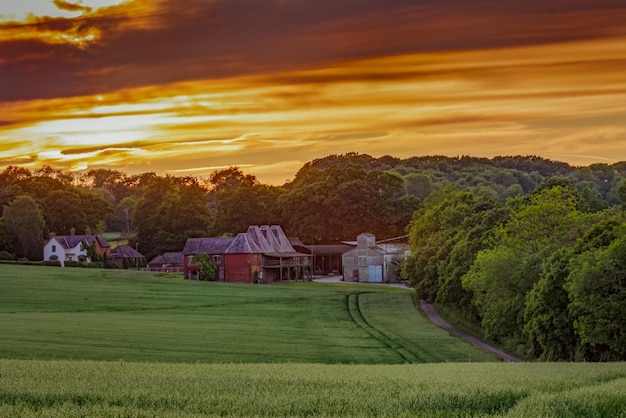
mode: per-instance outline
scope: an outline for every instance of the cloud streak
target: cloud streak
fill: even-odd
[[[132,172],[151,171],[208,175],[209,168],[241,164],[267,182],[282,183],[304,162],[328,154],[354,151],[403,157],[427,154],[495,156],[517,154],[535,154],[576,164],[626,159],[626,27],[626,8],[621,1],[556,1],[544,6],[538,2],[438,1],[351,1],[321,5],[311,0],[257,2],[251,0],[163,2],[132,1],[99,8],[59,0],[57,5],[80,15],[73,17],[33,16],[25,21],[0,22],[0,167],[17,163],[33,167],[45,163],[73,169],[104,166]]]

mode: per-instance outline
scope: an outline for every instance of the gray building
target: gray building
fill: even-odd
[[[342,258],[343,266],[343,280],[374,283],[394,283],[399,281],[398,274],[398,268],[400,264],[409,254],[409,248],[407,243],[384,243],[377,244],[375,236],[369,233],[362,233],[357,238],[357,244],[356,248],[343,254]]]

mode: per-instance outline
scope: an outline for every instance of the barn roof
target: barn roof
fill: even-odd
[[[240,254],[259,253],[263,252],[250,236],[246,233],[239,233],[232,242],[226,249],[223,253],[234,254]]]
[[[133,248],[127,245],[122,245],[113,249],[110,253],[108,257],[114,259],[133,258],[144,258],[143,255]]]
[[[188,238],[183,250],[183,254],[192,255],[204,253],[209,254],[223,254],[228,246],[232,243],[235,238],[229,237],[212,237],[208,238]]]
[[[245,233],[241,233],[233,238],[189,238],[186,243],[183,252],[185,255],[190,255],[202,253],[213,254],[247,254],[251,253],[258,254],[274,254],[297,253],[294,249],[280,226],[253,226],[249,227]]]

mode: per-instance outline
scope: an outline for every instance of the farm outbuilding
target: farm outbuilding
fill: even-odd
[[[110,251],[108,258],[119,267],[124,269],[133,268],[143,268],[146,264],[146,260],[144,256],[135,249],[130,246],[126,245],[122,245],[117,247]]]
[[[319,245],[306,245],[296,238],[290,238],[290,241],[296,251],[310,255],[313,273],[317,275],[341,275],[343,271],[343,254],[355,248],[355,245],[345,244],[347,243]]]
[[[183,252],[166,252],[162,254],[157,256],[151,260],[148,264],[148,270],[153,271],[173,273],[183,273],[184,265],[183,256]]]
[[[409,248],[407,244],[403,243],[377,243],[374,235],[367,233],[362,233],[357,238],[357,247],[343,254],[343,280],[347,281],[351,281],[375,283],[394,283],[399,281],[398,274],[398,268],[400,264],[409,254]]]
[[[245,233],[239,233],[236,237],[214,238],[191,238],[187,240],[184,250],[185,279],[191,279],[195,277],[189,266],[194,255],[203,254],[208,254],[218,267],[218,272],[216,280],[230,282],[253,283],[268,283],[285,280],[299,280],[310,276],[310,258],[308,254],[297,252],[291,245],[280,226],[275,225],[250,226]]]

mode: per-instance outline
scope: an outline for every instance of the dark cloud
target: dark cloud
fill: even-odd
[[[73,12],[91,12],[92,8],[78,4],[71,3],[63,0],[53,0],[53,3],[58,9]]]
[[[23,26],[20,30],[81,34],[97,29],[101,37],[97,42],[81,47],[70,44],[53,44],[35,40],[16,39],[0,42],[0,101],[105,93],[122,88],[159,84],[194,79],[218,78],[306,68],[338,61],[403,53],[487,48],[581,40],[625,34],[626,4],[621,0],[498,1],[484,0],[417,1],[413,0],[346,0],[339,2],[321,2],[317,0],[272,1],[242,0],[187,0],[183,2],[164,1],[156,11],[126,15],[121,8],[71,19],[41,19]],[[57,6],[66,10],[82,6],[61,0],[54,0]],[[0,31],[16,30],[13,24],[0,26]]]

